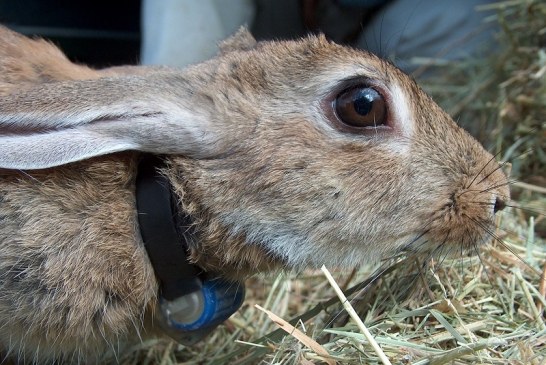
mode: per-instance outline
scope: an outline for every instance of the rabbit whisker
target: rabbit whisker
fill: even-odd
[[[546,211],[543,211],[538,209],[526,207],[516,204],[506,204],[506,208],[507,207],[517,210],[520,210],[525,212],[534,214],[539,215],[546,215]],[[470,202],[468,203],[473,204],[481,206],[491,206],[491,207],[495,206],[495,203],[491,202],[479,201],[475,201],[477,202]],[[503,214],[512,214],[511,212],[505,211],[500,212]]]
[[[414,249],[413,248],[414,244],[431,231],[430,230],[426,228],[431,225],[433,221],[431,221],[426,225],[424,227],[424,231],[422,232],[406,244],[402,245],[398,252],[400,253],[403,252],[410,251],[410,248]],[[423,244],[420,244],[416,247],[418,247]]]
[[[471,220],[479,227],[492,237],[494,241],[498,242],[500,245],[511,253],[519,260],[529,269],[534,273],[540,276],[542,274],[530,265],[513,249],[502,240],[496,233],[492,231],[477,220],[471,217],[466,216]]]
[[[447,247],[446,242],[447,244],[447,235],[446,233],[446,237],[442,242],[436,249],[432,251],[432,257],[438,257],[438,268],[442,267],[444,262],[450,254],[451,250]]]
[[[484,271],[485,271],[486,277],[490,284],[492,284],[491,280],[489,280],[493,277],[490,274],[484,259],[483,258],[480,251],[482,251],[477,247],[479,246],[474,245],[474,250],[473,250],[478,258]]]
[[[485,189],[481,190],[475,189],[465,188],[466,190],[457,194],[456,197],[459,198],[464,195],[470,193],[482,193],[489,192],[492,190],[502,187],[515,184],[517,181],[514,179],[510,180],[507,180],[506,182],[491,186]],[[501,194],[498,195],[504,198],[508,198],[508,197]]]
[[[520,210],[526,212],[544,216],[546,215],[546,211],[539,210],[534,208],[523,207],[519,205],[517,205],[507,204],[506,206],[511,208]]]
[[[494,173],[499,170],[500,170],[505,167],[508,162],[506,161],[502,161],[504,162],[499,163],[497,167],[491,171],[478,182],[477,181],[476,185],[482,184],[481,183],[486,180]],[[471,183],[470,186],[472,185]]]
[[[501,152],[499,151],[489,159],[487,163],[476,173],[474,177],[467,186],[463,187],[466,189],[468,189],[475,181],[478,177],[492,161],[496,160],[496,159]]]
[[[509,180],[503,183],[501,183],[491,186],[486,189],[477,192],[479,193],[490,192],[491,190],[498,189],[498,188],[514,184],[514,183],[518,181],[514,179],[513,180]]]

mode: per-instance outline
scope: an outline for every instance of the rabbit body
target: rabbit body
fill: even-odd
[[[100,161],[78,163],[49,170],[32,171],[28,173],[0,170],[0,291],[0,320],[4,329],[0,334],[0,342],[5,352],[18,357],[23,361],[62,358],[71,362],[98,357],[141,330],[143,314],[156,295],[157,286],[152,269],[138,235],[134,203],[134,159],[129,154]]]
[[[62,80],[91,79],[101,77],[101,73],[82,65],[78,65],[71,63],[59,49],[52,44],[44,40],[40,39],[33,40],[16,33],[0,25],[0,36],[2,41],[0,43],[0,72],[2,76],[0,78],[0,96],[8,94],[14,88],[20,89],[41,83]]]
[[[107,76],[126,74],[139,74],[146,73],[151,67],[118,66],[100,70],[96,70],[83,65],[72,63],[54,44],[42,39],[30,39],[12,31],[0,25],[0,56],[0,96],[7,95],[15,89],[20,90],[34,86],[41,83],[65,80],[74,80],[95,79]]]
[[[42,41],[30,40],[3,29],[0,37],[13,40],[9,46],[0,46],[0,163],[0,307],[0,325],[10,330],[0,332],[0,348],[23,361],[66,360],[97,361],[107,350],[118,351],[118,344],[157,334],[151,316],[156,305],[158,286],[140,236],[134,194],[137,168],[141,152],[159,154],[166,160],[162,173],[169,179],[181,210],[191,216],[197,235],[189,252],[191,260],[202,269],[229,278],[242,279],[254,273],[279,269],[326,265],[352,266],[388,258],[405,252],[429,255],[472,251],[489,239],[488,231],[494,227],[494,214],[509,197],[505,176],[489,152],[451,120],[410,78],[388,63],[368,53],[333,44],[320,36],[295,41],[257,43],[244,31],[224,43],[217,58],[182,70],[143,68],[96,70],[71,64],[56,48]],[[372,85],[386,96],[389,127],[353,132],[333,121],[331,107],[336,94],[356,84]],[[44,58],[28,56],[24,49],[35,44],[53,53],[54,60],[43,67]]]

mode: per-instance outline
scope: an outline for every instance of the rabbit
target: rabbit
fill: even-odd
[[[340,46],[317,34],[293,41],[256,42],[245,28],[221,44],[217,57],[181,70],[155,67],[97,70],[70,63],[56,47],[41,40],[30,40],[3,29],[0,52],[0,180],[0,327],[0,350],[21,362],[100,362],[104,354],[122,351],[123,347],[152,336],[163,336],[152,316],[158,304],[158,284],[140,234],[135,199],[135,180],[142,155],[154,154],[165,162],[160,172],[168,179],[179,210],[191,217],[196,237],[189,248],[189,260],[201,269],[227,279],[242,280],[258,272],[328,266],[347,267],[376,262],[402,254],[441,255],[474,251],[489,240],[496,212],[503,209],[510,197],[507,179],[496,159],[446,114],[414,81],[393,65],[365,51]]]

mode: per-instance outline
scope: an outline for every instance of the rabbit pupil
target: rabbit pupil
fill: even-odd
[[[375,127],[386,124],[385,120],[386,112],[385,102],[381,94],[375,89],[368,87],[356,87],[342,92],[337,97],[335,101],[335,108],[338,118],[345,124],[352,127],[368,128]]]
[[[375,90],[368,88],[364,89],[359,89],[355,96],[353,104],[356,112],[360,115],[365,116],[369,114],[372,111],[374,99],[376,98],[377,93]]]

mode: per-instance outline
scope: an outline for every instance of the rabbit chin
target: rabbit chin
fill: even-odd
[[[357,226],[352,230],[355,236],[364,238],[347,240],[332,235],[328,237],[317,237],[308,232],[304,233],[289,232],[279,227],[254,224],[244,227],[236,224],[231,226],[230,232],[234,237],[239,236],[244,232],[246,249],[259,248],[274,261],[278,262],[284,268],[298,271],[307,268],[318,268],[322,266],[341,268],[352,268],[368,264],[374,264],[385,258],[391,257],[397,254],[397,247],[401,247],[408,242],[415,240],[415,235],[410,235],[399,237],[388,237],[387,233],[383,237],[371,238],[366,238]],[[239,223],[244,220],[240,219]]]
[[[339,241],[329,244],[319,244],[308,238],[288,235],[280,236],[262,243],[266,250],[287,268],[299,271],[308,268],[318,268],[322,266],[349,269],[365,265],[373,265],[392,259],[411,256],[426,259],[434,258],[438,260],[461,257],[468,255],[476,255],[480,246],[488,243],[491,239],[488,235],[480,234],[476,232],[469,233],[465,237],[439,241],[425,234],[411,234],[394,239],[385,238],[367,239],[362,239],[359,244]]]
[[[333,244],[328,246],[324,245],[318,245],[308,240],[303,239],[296,242],[286,239],[284,240],[279,240],[268,245],[269,249],[285,263],[287,267],[296,270],[301,270],[307,268],[318,268],[324,265],[328,267],[343,268],[352,268],[368,264],[375,264],[383,257],[379,252],[375,252],[369,248],[370,245],[362,243],[361,245],[347,245]],[[381,242],[382,246],[386,242]],[[386,245],[391,245],[387,242]]]

